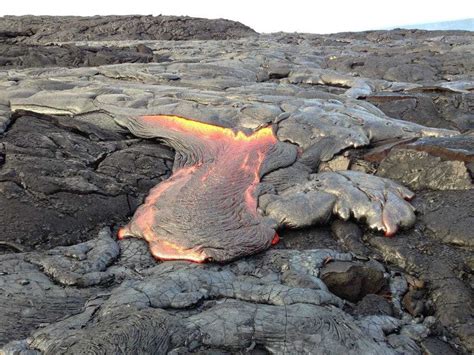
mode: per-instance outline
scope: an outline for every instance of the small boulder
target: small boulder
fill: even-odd
[[[385,298],[379,295],[373,294],[368,294],[363,297],[361,301],[358,302],[354,309],[354,313],[361,316],[376,315],[384,315],[393,316],[393,309],[391,303]]]
[[[422,315],[425,310],[425,290],[415,288],[411,288],[404,296],[402,300],[403,305],[406,310],[413,316],[418,316]]]

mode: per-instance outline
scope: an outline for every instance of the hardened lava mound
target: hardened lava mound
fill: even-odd
[[[163,260],[183,259],[197,262],[212,261],[226,261],[263,250],[279,240],[275,230],[275,223],[257,213],[257,199],[261,193],[260,178],[269,171],[292,164],[296,158],[296,147],[287,143],[279,142],[269,126],[247,135],[243,132],[191,120],[181,117],[160,115],[162,116],[146,116],[127,121],[127,126],[134,135],[147,138],[158,137],[176,150],[176,158],[171,178],[153,188],[150,192],[143,205],[139,207],[130,223],[119,231],[120,238],[131,236],[145,239],[149,244],[151,252],[156,258]]]

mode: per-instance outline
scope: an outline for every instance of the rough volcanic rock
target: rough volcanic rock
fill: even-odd
[[[417,226],[411,233],[401,234],[392,239],[379,237],[372,237],[368,240],[371,246],[380,252],[383,259],[399,266],[413,274],[419,275],[429,288],[429,301],[434,309],[434,313],[441,325],[454,334],[467,349],[472,348],[472,326],[473,322],[472,311],[472,290],[469,285],[470,272],[466,273],[462,271],[469,261],[471,254],[468,250],[449,246],[432,237],[430,233],[423,233],[423,226]],[[426,197],[422,195],[418,197],[421,203],[426,203],[430,200],[429,193]],[[465,231],[467,237],[471,235],[470,230]],[[441,195],[444,192],[436,192]]]
[[[228,353],[244,352],[305,353],[326,352],[359,353],[473,352],[472,287],[473,283],[472,234],[472,174],[473,82],[472,32],[399,30],[325,35],[299,34],[257,34],[242,25],[225,21],[137,16],[96,18],[0,18],[0,134],[0,252],[0,339],[4,352],[57,353],[111,352]],[[141,115],[178,115],[249,134],[272,124],[278,140],[298,146],[297,160],[289,167],[273,170],[261,179],[258,212],[275,220],[281,240],[273,249],[223,265],[198,265],[185,262],[156,263],[141,239],[116,240],[118,228],[126,224],[152,187],[170,177],[174,165],[182,163],[185,156],[164,146],[158,138],[142,139],[120,125]],[[383,171],[385,165],[392,176],[419,189],[412,201],[417,216],[406,200],[414,195],[396,182],[369,175]],[[363,224],[388,232],[404,227],[391,239],[364,228]],[[332,290],[359,302],[351,304],[334,294]],[[317,222],[331,224],[331,229],[313,224]],[[438,179],[429,175],[442,168]],[[341,264],[346,268],[327,272]]]
[[[290,249],[302,250],[320,248],[342,251],[342,249],[331,236],[331,231],[328,227],[320,226],[315,227],[295,229],[282,229],[278,231],[280,238],[280,243],[275,246],[276,247],[284,246],[285,248]]]
[[[327,62],[328,67],[336,69],[341,72],[354,72],[363,77],[380,78],[396,82],[401,82],[405,81],[414,82],[446,78],[450,75],[466,74],[471,72],[473,67],[472,61],[464,50],[470,47],[473,34],[468,31],[433,31],[396,29],[392,31],[366,31],[355,34],[349,33],[340,33],[332,37],[333,41],[337,41],[342,45],[364,43],[365,48],[356,48],[364,54],[347,52],[347,56],[338,56]],[[456,47],[458,50],[441,53],[440,48]],[[400,51],[401,45],[405,48],[405,52]]]
[[[70,67],[97,66],[110,64],[129,63],[169,62],[169,56],[154,55],[153,50],[141,43],[127,47],[77,45],[64,42],[83,41],[122,41],[145,40],[221,40],[256,35],[255,31],[244,25],[234,21],[219,19],[213,20],[187,17],[165,16],[114,16],[96,17],[6,16],[0,18],[0,67]]]
[[[474,162],[474,138],[473,134],[439,138],[432,137],[428,138],[423,138],[407,144],[407,147],[415,150],[428,152],[432,155],[443,158],[447,160],[457,160],[469,163]]]
[[[117,257],[119,253],[119,246],[111,237],[110,230],[106,228],[100,231],[97,238],[87,242],[69,247],[62,247],[50,250],[44,253],[36,252],[4,255],[0,257],[1,271],[0,277],[2,304],[0,311],[3,322],[0,332],[0,342],[5,343],[12,339],[18,339],[26,336],[34,329],[49,322],[54,322],[65,316],[80,313],[84,305],[89,298],[100,292],[100,289],[93,286],[110,284],[114,279],[114,275],[108,271],[108,267]],[[23,322],[18,322],[18,308],[22,311]]]
[[[74,130],[65,129],[52,119],[43,119],[29,115],[17,117],[15,123],[2,140],[0,148],[5,160],[0,172],[0,212],[3,222],[2,241],[18,243],[25,250],[50,248],[52,246],[69,244],[85,240],[89,231],[96,230],[101,225],[108,224],[125,219],[146,191],[169,173],[169,167],[165,164],[171,157],[169,150],[135,140],[121,140],[93,141],[87,133]]]
[[[125,40],[181,40],[198,39],[202,40],[238,38],[256,34],[252,29],[238,22],[221,19],[212,20],[200,18],[169,16],[138,16],[106,16],[84,17],[70,16],[64,17],[42,16],[4,16],[0,22],[0,39],[14,39],[19,42],[25,42],[31,44],[76,41]]]
[[[83,352],[99,348],[107,352],[135,348],[138,341],[141,351],[168,351],[175,349],[190,351],[218,348],[237,350],[248,348],[253,342],[263,345],[267,350],[279,353],[290,351],[311,352],[314,348],[338,349],[356,353],[361,351],[371,353],[394,353],[384,342],[384,332],[391,333],[403,323],[393,318],[387,317],[382,319],[362,318],[357,321],[342,311],[343,301],[330,293],[316,276],[327,257],[337,260],[350,260],[352,256],[328,250],[312,250],[301,252],[287,250],[270,252],[257,258],[241,260],[224,267],[192,264],[183,262],[170,262],[137,271],[129,267],[131,259],[141,259],[140,255],[129,255],[125,265],[120,258],[115,265],[110,265],[118,250],[118,246],[105,228],[100,232],[99,237],[81,245],[53,249],[45,253],[12,254],[0,260],[2,267],[12,262],[12,256],[16,261],[23,259],[23,269],[30,268],[32,272],[22,275],[15,287],[25,287],[39,280],[47,284],[52,283],[35,265],[40,262],[46,273],[65,289],[65,293],[72,289],[77,299],[84,291],[93,296],[84,304],[83,297],[77,301],[83,307],[62,320],[35,330],[27,342],[16,340],[6,345],[4,351],[39,350],[47,354],[66,351]],[[2,332],[8,340],[24,338],[25,331],[12,333],[9,324],[19,319],[11,311],[16,305],[2,309]],[[313,277],[314,283],[305,287],[288,286],[280,283],[278,275],[284,270],[291,270],[302,277]],[[102,282],[101,273],[114,279],[127,278],[109,294],[104,294],[97,288],[74,288],[96,285]],[[62,306],[62,300],[50,296],[56,290],[49,285],[48,292],[38,288],[39,295],[26,293],[26,297],[45,297],[51,305]],[[37,320],[24,318],[22,325],[26,330],[34,328]],[[8,285],[10,278],[21,276],[8,272],[0,277]],[[375,338],[363,331],[368,328],[382,337]],[[53,321],[59,316],[49,311],[49,318]],[[94,283],[77,283],[88,279]],[[62,311],[71,312],[69,308],[61,307]],[[197,306],[199,311],[191,310],[191,306]],[[19,299],[9,298],[14,304]],[[274,336],[283,332],[282,338]]]
[[[447,343],[435,338],[427,338],[426,340],[421,343],[421,345],[423,352],[427,355],[433,355],[440,354],[453,355],[457,353],[452,347],[447,344]]]
[[[425,311],[425,301],[424,301],[426,290],[413,288],[406,293],[403,298],[403,303],[404,307],[410,314],[414,316],[418,316],[422,315]]]
[[[42,46],[22,44],[10,44],[0,43],[0,67],[71,67],[94,66],[123,63],[142,63],[166,61],[166,58],[154,57],[153,52],[142,52],[145,47],[125,48],[76,46],[72,44]]]
[[[382,296],[375,294],[368,294],[362,298],[357,304],[354,309],[354,313],[358,315],[373,315],[378,314],[392,316],[393,314],[392,306],[388,300]]]
[[[425,192],[421,197],[413,202],[420,214],[419,220],[430,236],[445,243],[465,247],[474,247],[474,239],[471,230],[474,220],[474,189],[456,192],[452,191],[436,192]]]
[[[394,149],[410,149],[428,153],[433,156],[441,158],[443,160],[453,160],[465,162],[467,166],[474,161],[474,135],[466,133],[467,134],[457,135],[449,137],[428,137],[417,139],[396,140],[389,142],[383,142],[368,150],[363,156],[365,160],[379,163]]]
[[[367,256],[369,252],[366,246],[362,243],[363,232],[360,227],[356,224],[350,221],[335,220],[331,226],[332,234],[334,238],[343,249],[345,252],[350,251],[357,255],[362,256]]]
[[[412,149],[397,149],[391,151],[385,159],[381,163],[378,168],[377,175],[393,179],[415,190],[431,189],[436,190],[461,190],[473,188],[471,177],[464,162],[455,160],[443,160],[426,152]]]
[[[474,117],[472,111],[474,96],[471,92],[463,93],[446,91],[441,88],[433,92],[385,93],[374,94],[367,96],[367,100],[375,105],[389,116],[425,125],[442,128],[456,128],[463,132],[474,129]]]

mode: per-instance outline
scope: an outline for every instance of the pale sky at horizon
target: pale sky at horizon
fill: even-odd
[[[357,31],[375,29],[384,29],[398,26],[474,18],[474,0],[452,0],[441,6],[436,1],[404,0],[391,1],[371,0],[326,0],[322,1],[312,0],[263,1],[253,0],[227,1],[205,0],[132,1],[124,3],[97,0],[61,1],[56,0],[18,1],[5,0],[0,9],[0,15],[75,15],[79,16],[140,14],[145,15],[183,15],[210,18],[225,18],[241,22],[260,32],[275,32],[279,31],[292,32],[330,33],[345,31]]]

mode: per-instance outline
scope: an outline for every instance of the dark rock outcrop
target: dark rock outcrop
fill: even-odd
[[[117,41],[132,40],[190,40],[234,39],[256,34],[252,29],[238,22],[222,19],[213,20],[200,18],[169,16],[138,16],[103,16],[87,17],[67,16],[63,17],[43,16],[5,16],[0,19],[0,39],[15,40],[15,42],[32,44],[77,41],[96,41],[113,40]]]

